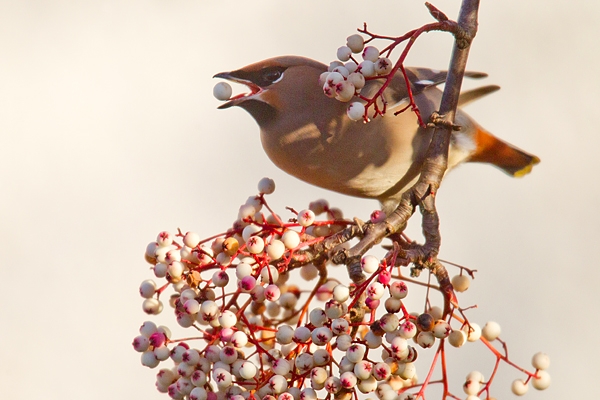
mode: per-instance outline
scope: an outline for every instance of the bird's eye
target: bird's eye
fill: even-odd
[[[267,86],[278,81],[283,75],[285,68],[279,67],[269,67],[262,70],[260,78],[262,85],[260,86]]]

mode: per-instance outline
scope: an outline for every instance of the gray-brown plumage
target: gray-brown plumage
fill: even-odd
[[[432,133],[432,129],[419,127],[415,113],[407,111],[394,117],[393,112],[407,104],[408,94],[403,77],[395,77],[384,94],[388,105],[386,114],[367,123],[351,121],[346,114],[347,104],[324,96],[318,77],[328,69],[326,65],[310,59],[294,56],[283,56],[262,61],[231,72],[221,73],[214,76],[246,84],[251,90],[250,94],[236,96],[219,108],[238,106],[249,112],[259,125],[262,144],[268,156],[279,168],[300,179],[320,187],[353,196],[378,199],[382,204],[384,211],[389,212],[397,205],[402,193],[416,182]],[[529,172],[539,159],[499,140],[484,130],[468,115],[458,110],[455,123],[463,128],[453,134],[449,156],[449,169],[464,161],[492,163],[512,176],[521,176]],[[444,81],[446,73],[422,68],[407,68],[414,98],[425,122],[439,106],[442,92],[435,86]],[[498,86],[487,86],[464,93],[460,102],[464,104],[496,90]],[[370,80],[360,93],[365,95],[374,94],[382,80]],[[473,73],[472,78],[486,75]]]

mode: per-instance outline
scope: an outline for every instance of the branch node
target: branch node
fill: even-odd
[[[442,128],[449,129],[453,131],[460,131],[461,127],[452,123],[452,122],[445,119],[445,115],[441,115],[435,110],[430,117],[430,122],[428,122],[426,126],[429,128]]]
[[[467,30],[463,29],[461,26],[457,25],[454,32],[455,42],[456,40],[456,46],[461,50],[463,50],[469,47],[473,39],[473,36],[469,34]]]

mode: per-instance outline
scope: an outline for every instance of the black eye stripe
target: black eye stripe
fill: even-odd
[[[258,81],[257,84],[262,87],[266,87],[270,85],[274,82],[281,78],[282,75],[286,68],[284,67],[267,67],[259,71]]]
[[[231,75],[239,78],[250,81],[260,87],[265,88],[269,86],[274,82],[281,78],[282,75],[287,68],[288,67],[276,66],[262,68],[261,70],[248,72],[244,71],[237,71]]]

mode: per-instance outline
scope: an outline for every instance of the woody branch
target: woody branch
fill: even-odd
[[[365,278],[358,266],[361,256],[369,249],[384,238],[401,232],[418,206],[423,216],[422,228],[425,239],[425,243],[402,252],[401,256],[407,264],[411,262],[428,268],[435,274],[446,297],[446,306],[455,301],[451,285],[445,268],[438,262],[437,257],[441,243],[441,237],[439,229],[439,218],[435,204],[435,197],[447,167],[451,131],[456,128],[453,124],[471,42],[476,35],[479,0],[463,0],[456,29],[452,30],[455,37],[455,42],[439,113],[434,113],[430,122],[435,127],[418,182],[403,195],[397,209],[382,222],[365,226],[363,235],[359,243],[348,250],[340,250],[333,257],[334,261],[346,263],[354,283],[361,283]],[[341,241],[342,236],[353,236],[350,230],[357,231],[354,227],[322,244],[325,249],[330,244]],[[432,5],[427,4],[432,15],[440,21],[447,21],[447,17]]]

